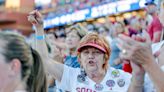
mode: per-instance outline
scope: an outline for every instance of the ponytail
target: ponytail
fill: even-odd
[[[31,50],[33,58],[33,66],[31,68],[31,73],[27,81],[27,85],[29,92],[47,92],[47,80],[45,71],[43,65],[43,63],[40,56],[36,50],[32,49]]]

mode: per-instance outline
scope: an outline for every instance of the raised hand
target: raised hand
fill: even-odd
[[[33,11],[29,13],[28,20],[28,21],[32,23],[32,25],[36,28],[34,28],[37,36],[38,34],[39,36],[42,35],[40,36],[44,35],[43,21],[43,18],[41,14],[38,10],[33,10]]]
[[[153,57],[151,49],[151,41],[149,36],[147,32],[145,31],[143,31],[142,35],[133,35],[132,38],[122,35],[119,35],[118,44],[118,46],[122,51],[121,55],[120,53],[120,58],[128,60],[130,60],[132,69],[133,70],[132,73],[133,75],[138,76],[139,79],[143,79],[145,72],[144,65],[146,65],[152,61],[153,61],[154,58]]]
[[[35,26],[37,26],[41,25],[42,27],[43,23],[43,18],[41,14],[38,10],[33,10],[33,11],[29,13],[28,20],[30,22]]]
[[[151,49],[151,42],[149,38],[149,35],[144,31],[142,36],[138,35],[133,35],[132,38],[122,35],[119,35],[118,43],[118,47],[122,50],[122,53],[120,55],[121,58],[130,60],[135,63],[138,64],[144,64],[150,62],[146,59],[153,59],[153,57]]]

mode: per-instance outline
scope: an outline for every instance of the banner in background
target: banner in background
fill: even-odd
[[[77,22],[92,18],[96,18],[109,15],[114,14],[120,13],[123,12],[131,11],[140,9],[146,6],[145,5],[146,0],[123,0],[121,1],[120,1],[104,4],[81,10],[71,13],[65,14],[65,15],[50,17],[52,18],[45,18],[44,21],[44,28],[52,28],[58,26],[65,25],[65,24]]]

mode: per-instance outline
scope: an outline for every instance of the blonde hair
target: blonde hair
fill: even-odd
[[[66,29],[66,34],[70,33],[71,31],[75,30],[80,38],[80,39],[84,37],[87,33],[87,30],[82,24],[78,23]]]
[[[78,48],[85,44],[90,43],[94,43],[102,47],[106,50],[105,54],[105,58],[104,56],[105,59],[105,62],[103,66],[103,69],[107,69],[108,67],[108,61],[111,53],[111,49],[107,40],[103,37],[97,34],[97,33],[92,32],[90,33],[89,33],[81,39],[81,40],[78,47],[76,48]],[[78,51],[77,55],[78,55],[79,58],[80,56],[80,52],[82,51]]]

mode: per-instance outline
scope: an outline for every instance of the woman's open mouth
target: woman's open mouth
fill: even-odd
[[[89,61],[89,65],[94,66],[95,64],[95,62],[93,61]]]

